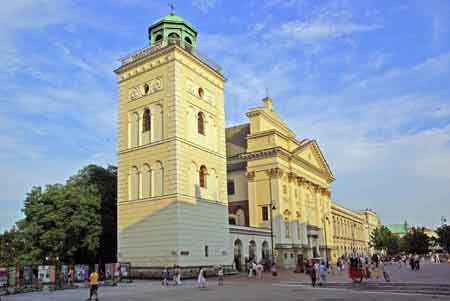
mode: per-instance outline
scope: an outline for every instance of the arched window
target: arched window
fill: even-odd
[[[151,167],[151,184],[152,182],[151,189],[151,195],[154,196],[159,196],[163,195],[163,184],[164,178],[163,167],[161,162],[157,161],[158,162],[153,163]]]
[[[163,121],[164,117],[163,112],[163,108],[161,104],[156,104],[151,107],[151,116],[152,120],[151,125],[152,128],[151,131],[152,142],[162,140],[163,138],[164,123]]]
[[[151,196],[151,170],[149,165],[145,164],[144,164],[141,175],[142,191],[142,196],[143,198],[147,198]]]
[[[155,43],[156,43],[160,42],[163,38],[164,37],[160,34],[158,34],[155,38]]]
[[[139,115],[137,112],[133,112],[130,117],[129,128],[129,147],[135,147],[139,145]]]
[[[179,35],[175,33],[171,33],[171,35],[170,33],[168,37],[169,39],[169,43],[171,44],[175,44],[179,45],[180,43],[180,39]]]
[[[192,42],[190,38],[189,37],[185,37],[185,42],[186,42],[191,45],[192,45]]]
[[[249,246],[249,257],[250,261],[256,260],[257,249],[255,241],[251,240],[253,241],[250,241]]]
[[[130,169],[129,178],[129,200],[134,200],[139,199],[139,186],[140,188],[139,179],[139,171],[137,167],[135,166],[134,166]]]
[[[290,228],[289,220],[286,217],[284,220],[285,232],[285,236],[286,238],[290,238],[291,237]]]
[[[203,112],[199,112],[197,118],[197,123],[198,133],[204,135],[205,135],[205,124],[204,126],[205,121],[205,117]]]
[[[206,188],[207,182],[206,175],[207,177],[207,169],[203,164],[200,168],[199,173],[199,183],[200,187],[205,188]]]
[[[145,132],[146,132],[150,131],[151,127],[151,118],[150,111],[147,107],[144,111],[143,116],[143,123],[142,127],[143,127],[142,131]]]

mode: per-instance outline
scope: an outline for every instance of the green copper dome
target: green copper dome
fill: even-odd
[[[195,32],[196,32],[195,28],[188,22],[186,20],[179,16],[174,14],[175,13],[172,13],[168,15],[159,19],[155,22],[153,23],[152,27],[155,26],[156,26],[161,23],[173,23],[184,24]]]
[[[172,12],[168,15],[164,17],[159,19],[150,26],[148,30],[149,36],[149,41],[151,46],[156,46],[156,45],[164,47],[170,44],[176,44],[190,51],[194,51],[196,47],[196,42],[197,32],[193,26],[188,22],[179,16]]]

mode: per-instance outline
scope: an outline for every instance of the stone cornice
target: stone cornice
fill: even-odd
[[[316,167],[305,160],[301,158],[297,157],[293,155],[287,150],[281,147],[273,147],[275,148],[266,149],[250,152],[244,153],[239,155],[239,158],[249,161],[277,156],[283,157],[288,160],[292,160],[296,162],[301,166],[320,177],[325,179],[329,183],[331,183],[333,179],[330,179],[326,173]]]
[[[262,115],[290,134],[290,137],[295,139],[295,135],[293,131],[286,125],[278,115],[277,113],[273,111],[269,111],[267,108],[263,107],[257,107],[249,110],[246,114],[247,117],[255,117],[261,115]]]
[[[152,69],[156,67],[164,64],[170,61],[175,61],[175,51],[178,50],[177,54],[179,53],[183,56],[194,61],[198,62],[201,68],[210,72],[220,79],[222,82],[226,80],[224,76],[220,73],[199,59],[194,55],[188,52],[183,48],[176,45],[170,45],[160,49],[151,54],[138,59],[126,65],[120,67],[113,71],[118,75],[119,80],[117,81],[120,83],[138,75],[148,70]],[[214,81],[207,77],[202,72],[198,72],[190,66],[178,59],[176,61],[182,64],[210,82],[214,85],[218,87],[223,88]],[[146,66],[145,64],[152,60],[165,55],[167,56],[151,64],[151,66]],[[131,69],[141,66],[132,72],[125,73]],[[168,55],[173,51],[174,55]]]

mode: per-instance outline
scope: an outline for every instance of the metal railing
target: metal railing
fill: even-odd
[[[156,52],[161,49],[172,46],[172,45],[176,45],[184,49],[193,55],[198,59],[212,68],[218,72],[221,72],[221,67],[195,49],[191,44],[186,41],[179,39],[174,38],[170,38],[166,40],[161,40],[155,43],[149,47],[143,48],[132,53],[119,59],[120,65],[121,67],[127,65],[140,59],[148,56]]]

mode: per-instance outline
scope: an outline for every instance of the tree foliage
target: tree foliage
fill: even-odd
[[[392,255],[398,253],[399,249],[399,238],[393,234],[387,227],[383,226],[375,229],[371,234],[370,239],[370,243],[371,247],[373,247],[377,250],[382,251],[386,251],[387,254]]]
[[[436,229],[437,236],[438,234],[437,243],[444,249],[448,251],[446,252],[450,252],[450,225],[444,224]]]
[[[17,227],[10,231],[6,231],[0,238],[2,253],[0,253],[0,263],[7,264],[21,263],[26,264],[36,264],[44,262],[47,257],[53,259],[58,257],[60,261],[68,263],[97,263],[100,257],[103,261],[115,262],[116,244],[115,236],[116,226],[116,200],[117,168],[110,166],[106,169],[95,165],[88,165],[70,178],[65,185],[60,184],[48,185],[44,188],[40,187],[33,187],[26,197],[23,210],[25,218],[16,223]]]
[[[412,254],[425,254],[429,252],[430,238],[425,233],[423,228],[418,228],[412,227],[402,238],[402,251]]]

